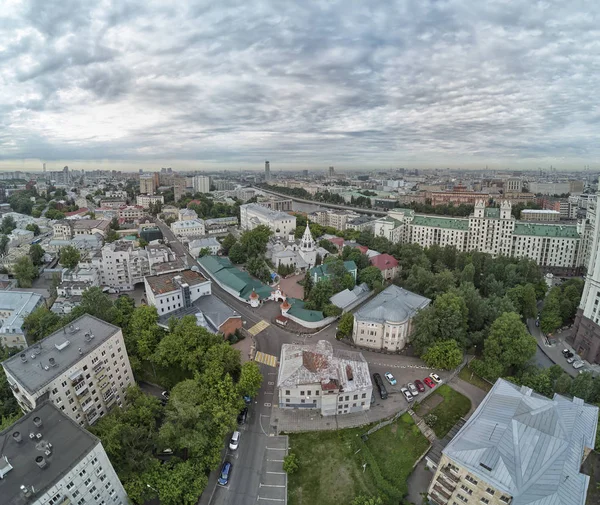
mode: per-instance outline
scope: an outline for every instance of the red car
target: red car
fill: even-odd
[[[436,385],[434,381],[430,378],[429,377],[425,378],[423,382],[430,388],[434,388]]]
[[[425,390],[425,388],[423,384],[420,380],[416,380],[415,379],[414,384],[420,392],[424,392]]]

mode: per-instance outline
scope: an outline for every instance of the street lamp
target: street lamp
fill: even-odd
[[[146,486],[158,494],[159,493],[158,490],[155,489],[155,488],[148,484],[146,484]]]

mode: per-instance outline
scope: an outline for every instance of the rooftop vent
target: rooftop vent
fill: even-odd
[[[28,487],[24,486],[26,485],[21,485],[20,488],[21,491],[24,496],[28,498],[31,497],[35,490],[33,487],[34,486]]]
[[[27,362],[27,358],[25,353],[20,354],[21,360],[24,364],[25,363]]]
[[[22,437],[19,431],[14,431],[12,435],[13,439],[16,443],[21,443],[22,441]]]
[[[55,358],[51,357],[49,359],[49,365],[52,367],[58,366],[57,365]]]
[[[55,344],[56,349],[59,351],[61,351],[65,349],[70,343],[70,341],[66,340],[63,342]]]
[[[35,434],[35,438],[38,440],[40,440],[42,438],[42,434],[38,432],[38,433]]]
[[[32,360],[36,358],[36,354],[32,353],[30,356],[30,357]]]
[[[78,351],[81,356],[83,353],[81,348],[78,348]]]
[[[38,416],[37,416],[33,418],[33,422],[36,427],[39,428],[43,425],[41,418]]]
[[[39,455],[41,456],[37,456],[35,459],[36,464],[42,469],[46,467],[47,465],[44,456]]]
[[[31,432],[30,431],[29,438],[33,440],[34,438],[35,440],[35,433]]]

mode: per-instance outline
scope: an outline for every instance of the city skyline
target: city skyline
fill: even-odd
[[[40,170],[44,161],[50,171],[66,165],[76,169],[155,170],[171,165],[177,170],[260,169],[270,159],[273,172],[306,169],[313,171],[405,168],[439,168],[533,170],[554,165],[561,171],[582,169],[597,159],[598,77],[592,70],[598,63],[596,19],[600,6],[586,4],[586,12],[570,4],[515,1],[500,7],[473,1],[372,3],[354,7],[342,2],[280,4],[270,1],[241,4],[223,2],[210,6],[188,2],[166,6],[160,2],[94,3],[33,1],[26,4],[7,2],[0,25],[0,78],[4,87],[0,102],[0,170]]]

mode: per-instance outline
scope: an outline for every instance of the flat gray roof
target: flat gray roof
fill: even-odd
[[[90,352],[120,330],[117,326],[108,323],[88,314],[85,314],[71,323],[17,354],[4,361],[2,365],[9,374],[17,380],[22,387],[32,394],[59,376]],[[86,337],[86,332],[94,336],[89,341]],[[54,367],[49,363],[54,359]],[[22,356],[26,359],[24,363]]]
[[[14,505],[26,505],[34,502],[69,471],[99,443],[98,439],[82,428],[47,401],[22,418],[0,433],[0,453],[2,457],[0,468],[4,463],[4,456],[12,467],[0,481],[0,493],[2,503]],[[28,499],[19,488],[23,485],[29,488],[34,485],[35,492]],[[46,467],[41,469],[35,461],[38,456],[45,457]],[[22,441],[18,444],[12,435],[16,432],[20,433]],[[41,438],[30,439],[30,433],[41,433]],[[43,424],[38,428],[33,421],[38,416]],[[51,454],[46,456],[45,452],[49,447],[51,443]]]

